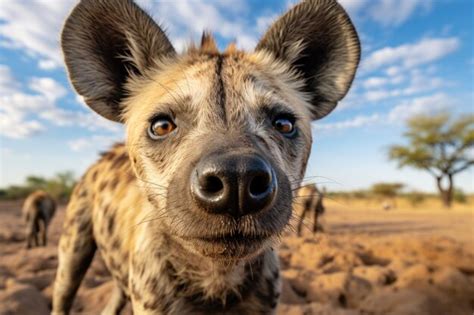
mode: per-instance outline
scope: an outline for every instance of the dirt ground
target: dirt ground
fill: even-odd
[[[441,314],[474,314],[474,204],[449,210],[435,209],[428,204],[409,209],[402,206],[388,211],[381,210],[376,204],[366,204],[354,201],[338,201],[328,200],[326,213],[322,221],[324,232],[314,236],[306,229],[303,237],[297,237],[289,231],[284,238],[280,251],[283,279],[283,292],[278,314],[404,314]],[[49,230],[49,245],[44,248],[25,250],[19,202],[2,202],[0,206],[0,314],[48,314],[51,303],[52,284],[57,264],[56,246],[59,238],[64,214],[63,208],[57,213]],[[96,254],[95,260],[84,281],[74,304],[74,314],[98,314],[107,301],[111,286],[110,277]],[[129,306],[124,314],[131,314]]]

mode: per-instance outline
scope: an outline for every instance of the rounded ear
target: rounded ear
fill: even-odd
[[[265,34],[257,46],[255,50],[265,50],[271,53],[277,58],[288,63],[301,74],[305,84],[305,92],[309,95],[312,106],[313,119],[319,119],[330,113],[347,93],[354,77],[360,58],[360,43],[355,29],[344,9],[334,0],[306,0],[296,5],[274,23]]]
[[[149,67],[154,65],[158,60],[174,56],[175,51],[165,34],[155,22],[131,0],[82,0],[73,10],[67,19],[63,28],[61,39],[61,44],[71,83],[79,94],[83,96],[86,103],[95,111],[106,118],[118,122],[122,121],[120,103],[126,92],[124,86],[131,74],[141,74]]]

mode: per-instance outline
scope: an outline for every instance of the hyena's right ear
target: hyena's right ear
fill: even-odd
[[[173,57],[176,53],[173,47],[163,31],[146,13],[130,0],[82,0],[73,10],[65,23],[62,33],[61,42],[63,52],[70,79],[77,92],[84,97],[85,102],[95,111],[101,115],[111,120],[121,122],[121,100],[126,94],[124,86],[131,73],[140,75],[149,67],[153,66],[157,60]]]

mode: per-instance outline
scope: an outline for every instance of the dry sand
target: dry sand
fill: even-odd
[[[418,210],[401,207],[390,211],[381,210],[377,203],[369,204],[353,201],[329,201],[323,223],[325,232],[313,237],[307,230],[303,238],[299,238],[290,233],[284,237],[280,251],[283,279],[283,292],[278,314],[431,314],[474,314],[474,206],[466,206],[451,210],[435,209],[429,204],[420,206]],[[56,249],[64,213],[63,208],[58,212],[49,231],[49,247],[28,250],[24,248],[23,224],[20,219],[20,202],[2,202],[0,206],[0,314],[48,314],[51,302],[52,284],[57,264]],[[107,301],[111,286],[110,277],[97,256],[84,281],[74,304],[74,313],[79,314],[98,314]],[[123,314],[131,314],[129,305]]]

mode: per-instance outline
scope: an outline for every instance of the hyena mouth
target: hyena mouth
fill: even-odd
[[[197,225],[190,226],[189,234],[181,237],[189,246],[192,251],[197,252],[206,257],[218,259],[234,260],[239,259],[245,259],[253,257],[262,251],[277,244],[280,236],[288,224],[291,214],[291,200],[289,201],[285,198],[277,198],[276,206],[266,210],[263,213],[248,215],[238,221],[228,216],[221,216],[207,217],[207,220],[202,220],[203,224],[197,232],[192,229]]]
[[[257,255],[262,250],[271,242],[272,238],[271,236],[261,235],[246,235],[242,233],[236,233],[234,234],[230,234],[217,237],[198,237],[190,240],[194,247],[198,249],[201,254],[209,258],[231,260],[248,258]]]
[[[260,235],[247,235],[241,232],[236,233],[228,234],[220,236],[210,236],[198,237],[197,239],[200,241],[212,244],[225,244],[223,245],[233,244],[245,246],[245,245],[262,243],[272,236],[262,234]]]

